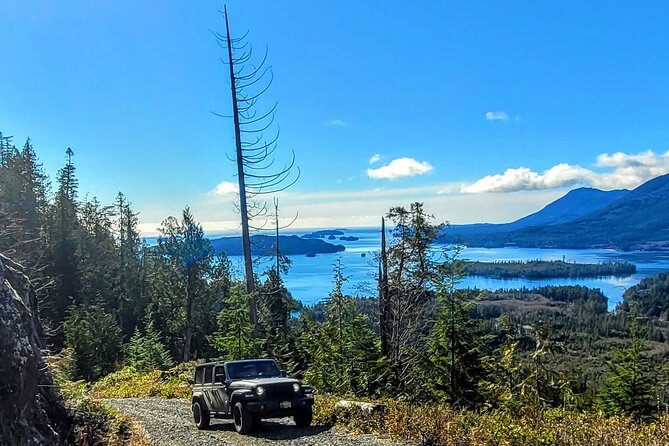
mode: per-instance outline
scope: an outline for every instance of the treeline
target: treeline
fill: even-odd
[[[559,260],[555,261],[532,260],[528,261],[500,261],[492,262],[470,261],[466,262],[466,270],[469,275],[490,277],[503,279],[520,277],[533,279],[554,278],[577,278],[611,276],[628,276],[636,273],[636,265],[628,262],[575,263],[567,262]]]
[[[3,137],[0,155],[0,251],[22,264],[34,283],[50,349],[73,356],[72,377],[93,380],[122,367],[144,370],[168,367],[174,363],[201,358],[235,359],[262,356],[276,357],[285,369],[315,385],[320,391],[359,396],[411,397],[413,401],[440,401],[460,408],[509,410],[515,413],[551,407],[583,409],[597,407],[608,413],[625,413],[640,418],[652,417],[664,400],[656,364],[651,361],[645,329],[630,312],[621,309],[627,322],[615,326],[616,345],[594,358],[608,369],[602,378],[583,382],[581,375],[565,370],[552,360],[565,344],[561,339],[572,322],[583,328],[579,333],[590,333],[589,327],[607,328],[595,320],[606,320],[608,313],[583,311],[574,319],[574,302],[595,302],[587,291],[543,290],[554,300],[563,300],[571,308],[556,315],[504,314],[487,320],[475,312],[484,295],[457,287],[467,272],[456,247],[437,259],[431,253],[441,228],[419,203],[390,209],[387,218],[391,227],[389,243],[380,256],[381,301],[354,299],[344,293],[345,268],[334,264],[333,289],[318,309],[301,308],[299,319],[290,316],[298,307],[280,278],[289,266],[285,261],[255,279],[257,287],[251,296],[233,275],[225,255],[215,256],[202,228],[188,209],[163,221],[157,246],[150,248],[141,242],[137,216],[125,195],[119,194],[114,203],[104,205],[94,198],[80,200],[72,151],[68,149],[65,163],[52,188],[29,141],[20,150]],[[251,324],[248,302],[254,298],[258,304],[258,323]],[[587,356],[584,349],[568,353],[577,358]]]

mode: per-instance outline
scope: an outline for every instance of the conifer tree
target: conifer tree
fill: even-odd
[[[654,412],[655,408],[654,400],[656,384],[653,379],[653,371],[644,341],[639,336],[637,324],[633,322],[631,330],[631,340],[629,345],[626,349],[615,352],[614,359],[609,364],[609,373],[605,376],[602,388],[599,393],[599,406],[608,415],[625,414],[640,420],[649,418]]]
[[[334,267],[333,289],[326,302],[325,319],[323,323],[310,325],[311,330],[303,330],[302,342],[306,344],[309,360],[309,367],[305,374],[306,380],[324,391],[356,395],[373,395],[381,389],[387,377],[385,360],[380,356],[380,342],[368,326],[364,316],[356,310],[354,299],[345,295],[343,291],[343,286],[346,280],[339,262]]]
[[[169,216],[159,229],[161,235],[158,240],[158,244],[152,259],[152,264],[155,268],[151,278],[153,317],[160,320],[156,327],[172,337],[172,353],[176,352],[177,338],[181,338],[181,361],[191,360],[192,353],[193,337],[201,334],[195,323],[198,311],[203,311],[211,316],[212,309],[209,303],[209,295],[207,281],[213,267],[214,256],[209,240],[205,238],[202,227],[196,222],[188,207],[183,212],[180,220]]]
[[[64,326],[66,345],[72,352],[74,367],[74,379],[84,378],[88,381],[93,381],[113,371],[122,354],[122,344],[121,331],[113,315],[106,311],[102,305],[96,303],[91,305],[73,306],[68,310],[68,316]]]
[[[49,220],[47,228],[48,245],[52,262],[49,273],[54,278],[55,286],[50,295],[44,312],[56,327],[65,317],[66,310],[72,303],[80,301],[81,285],[81,277],[80,262],[77,251],[78,245],[78,234],[79,228],[77,195],[78,189],[78,181],[75,174],[76,169],[72,161],[74,153],[69,147],[66,152],[67,158],[67,163],[58,173],[58,188],[55,196],[55,200],[49,212]],[[56,335],[54,342],[59,345],[61,337]]]
[[[133,211],[130,203],[123,194],[119,192],[114,203],[115,221],[114,226],[117,244],[119,271],[117,279],[117,301],[116,306],[119,324],[122,328],[125,336],[129,336],[139,324],[146,310],[148,304],[146,295],[143,291],[141,276],[142,272],[143,252],[138,225],[138,214]]]
[[[130,341],[127,347],[127,357],[128,365],[139,371],[164,370],[173,366],[173,362],[161,340],[161,335],[153,326],[151,322],[146,325],[144,334],[137,328]]]
[[[223,300],[223,308],[218,317],[218,330],[211,338],[211,342],[223,358],[230,360],[245,359],[250,359],[259,355],[262,343],[261,340],[253,337],[253,326],[250,321],[248,313],[248,296],[240,284],[236,284],[232,288],[229,295]]]
[[[487,351],[487,338],[481,329],[480,322],[471,317],[477,303],[477,295],[473,292],[455,288],[465,275],[463,262],[458,258],[461,248],[455,248],[451,253],[447,252],[445,262],[439,267],[440,279],[435,282],[437,306],[435,321],[428,340],[429,363],[427,372],[430,377],[430,387],[435,397],[460,407],[473,407],[482,400],[479,390],[479,383],[484,373],[482,361]]]
[[[437,277],[437,264],[429,251],[443,225],[432,225],[433,217],[425,212],[422,203],[417,202],[411,204],[410,208],[397,207],[391,208],[387,216],[392,223],[392,240],[387,251],[387,280],[385,324],[387,324],[388,360],[393,373],[392,386],[401,392],[405,388],[415,387],[415,380],[420,379],[419,363],[427,356],[425,337],[430,328],[429,315],[434,304],[432,284]]]

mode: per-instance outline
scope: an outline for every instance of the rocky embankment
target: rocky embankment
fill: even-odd
[[[37,304],[35,295],[28,279],[22,272],[21,267],[0,253],[0,444],[17,446],[30,445],[56,445],[65,443],[65,438],[71,430],[71,418],[53,388],[53,381],[41,352],[42,345],[41,328],[37,315]]]

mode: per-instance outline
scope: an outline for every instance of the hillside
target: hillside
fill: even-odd
[[[488,224],[484,223],[465,225],[455,225],[450,227],[442,238],[446,241],[465,240],[472,236],[483,236],[487,234],[497,234],[501,232],[508,232],[533,226],[547,225],[571,222],[603,208],[626,196],[630,192],[626,190],[620,190],[604,191],[592,188],[582,187],[570,191],[565,195],[536,212],[513,222],[501,224]]]
[[[549,213],[537,215],[550,208],[554,216],[562,215],[566,218],[589,210],[587,214],[570,221],[563,221],[556,224],[537,224],[507,231],[470,232],[461,236],[460,241],[471,246],[497,247],[502,246],[513,246],[551,248],[613,248],[626,250],[637,249],[660,249],[669,247],[669,174],[648,181],[630,192],[613,191],[623,196],[593,211],[593,201],[566,200],[569,194],[557,201],[552,203],[539,212],[513,223],[549,221]],[[457,230],[452,232],[441,241],[453,241],[457,236]],[[615,195],[603,195],[609,198]]]
[[[280,251],[285,255],[305,255],[309,253],[319,254],[324,253],[333,253],[344,251],[345,247],[341,245],[329,243],[319,239],[310,239],[294,236],[279,236]],[[241,237],[224,237],[210,240],[211,244],[217,254],[224,251],[227,256],[238,256],[243,255]],[[275,237],[263,235],[255,235],[251,237],[251,249],[253,255],[271,255],[274,251]]]

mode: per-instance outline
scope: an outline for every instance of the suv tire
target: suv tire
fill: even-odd
[[[255,422],[255,416],[251,412],[247,410],[241,402],[237,402],[233,409],[233,418],[235,429],[239,434],[248,434],[253,430]]]
[[[210,415],[206,408],[200,401],[196,401],[192,406],[193,419],[198,429],[203,430],[208,428],[210,424]]]
[[[295,412],[293,417],[295,424],[299,427],[308,427],[312,424],[313,414],[312,407],[308,407],[299,410]]]

